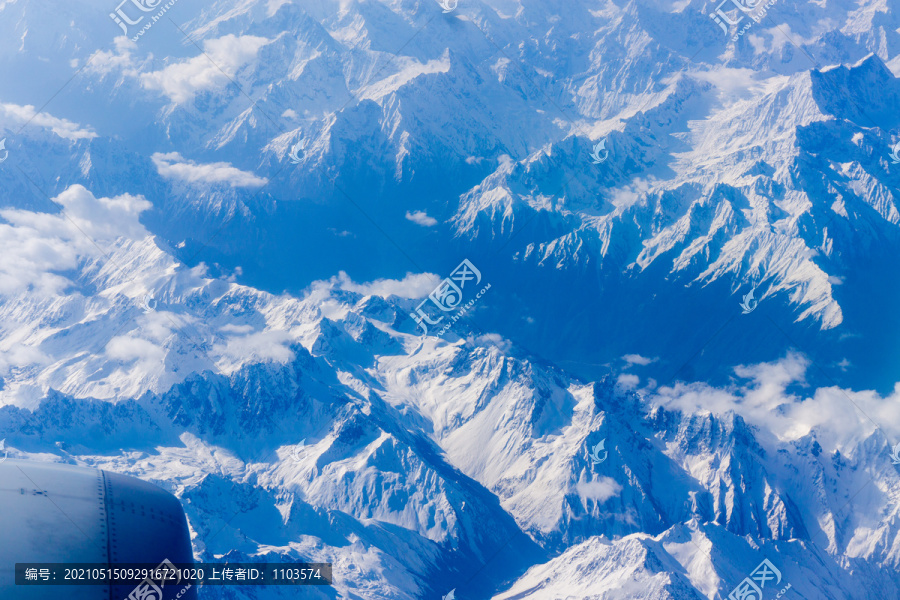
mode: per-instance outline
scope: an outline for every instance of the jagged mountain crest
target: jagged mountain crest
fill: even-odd
[[[124,42],[104,9],[78,1],[56,11],[22,0],[0,6],[5,89],[0,117],[11,154],[0,168],[0,233],[8,258],[0,263],[0,434],[20,456],[101,466],[154,480],[181,497],[193,528],[197,557],[331,560],[342,577],[319,598],[437,598],[457,587],[461,598],[723,598],[764,558],[772,559],[800,598],[897,598],[898,474],[889,460],[893,374],[898,208],[896,170],[888,151],[897,141],[896,17],[888,4],[839,2],[771,12],[776,28],[758,23],[736,44],[708,17],[715,4],[697,0],[674,6],[652,1],[584,5],[502,0],[462,5],[446,15],[436,2],[198,2],[185,0],[136,44]],[[478,266],[492,290],[444,339],[421,334],[414,321],[417,306],[464,256]],[[742,389],[746,373],[779,371],[790,347],[809,354],[826,383],[810,370],[791,381],[810,393]],[[861,403],[890,433],[859,425],[826,401],[831,393]],[[70,84],[58,98],[31,77],[35,71]],[[759,306],[750,315],[737,304],[751,289]],[[597,165],[589,157],[601,139],[610,156]],[[773,410],[758,411],[759,395],[781,399]],[[299,165],[286,155],[300,141]],[[280,597],[255,589],[247,597]]]

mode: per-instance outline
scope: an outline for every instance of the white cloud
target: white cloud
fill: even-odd
[[[70,282],[63,273],[76,267],[80,257],[102,256],[103,252],[95,243],[102,247],[117,238],[141,239],[149,235],[138,219],[139,214],[151,206],[145,199],[125,194],[112,198],[97,198],[81,185],[73,185],[53,200],[64,208],[65,214],[39,213],[16,209],[0,210],[0,215],[7,223],[0,223],[0,245],[5,253],[0,264],[0,293],[5,295],[32,292],[46,296],[57,295],[69,286]]]
[[[6,340],[12,342],[8,348],[0,350],[0,373],[5,375],[12,369],[30,366],[44,366],[52,362],[50,358],[38,348],[17,343],[12,340]]]
[[[583,500],[592,500],[598,503],[603,503],[610,498],[619,495],[623,487],[613,479],[609,477],[601,477],[600,479],[593,481],[586,482],[580,481],[576,484],[576,491]]]
[[[203,41],[203,54],[171,64],[157,71],[148,71],[153,60],[152,55],[137,61],[132,53],[138,45],[123,35],[114,39],[115,49],[108,51],[97,51],[91,57],[85,67],[87,73],[95,73],[103,76],[115,73],[138,80],[144,89],[160,92],[172,102],[178,104],[188,102],[201,92],[224,88],[232,82],[239,69],[255,59],[260,49],[272,40],[255,36],[237,36],[229,34],[220,38]]]
[[[407,210],[405,217],[408,220],[425,227],[431,227],[437,224],[437,220],[432,217],[428,216],[426,212],[422,211],[416,211],[411,213]]]
[[[160,175],[167,178],[176,179],[191,183],[227,184],[233,187],[257,187],[267,184],[269,180],[257,176],[250,172],[240,170],[228,163],[221,162],[202,164],[186,160],[177,152],[169,153],[154,153],[151,157]]]
[[[762,30],[762,35],[755,33],[748,34],[749,41],[756,54],[761,55],[770,55],[781,51],[785,46],[792,45],[799,47],[815,43],[817,37],[813,34],[809,39],[804,38],[796,33],[792,32],[789,24],[784,23],[774,27]],[[829,27],[823,23],[820,23],[820,26]]]
[[[508,353],[512,347],[512,342],[503,338],[501,335],[494,333],[490,333],[472,337],[474,336],[469,336],[467,339],[467,344],[474,345],[493,346],[498,348],[501,352]]]
[[[652,178],[648,179],[636,178],[633,183],[614,190],[610,201],[618,210],[623,211],[644,200],[653,182]]]
[[[149,233],[139,221],[140,214],[152,207],[151,203],[141,196],[125,194],[111,198],[102,197],[98,198],[81,185],[72,185],[54,200],[63,206],[69,218],[77,225],[79,230],[86,233],[96,240],[115,240],[122,236],[135,240],[145,238]],[[29,213],[36,216],[40,213]]]
[[[137,44],[122,34],[114,39],[115,50],[111,51],[99,50],[92,54],[85,67],[85,72],[103,75],[109,74],[115,71],[120,71],[125,75],[139,77],[139,71],[134,62],[131,52],[137,48]]]
[[[361,284],[354,283],[345,272],[341,271],[337,277],[332,280],[341,289],[367,295],[377,295],[385,298],[392,295],[402,298],[420,298],[426,296],[442,281],[437,275],[429,273],[417,274],[408,273],[402,280],[380,279],[369,283]]]
[[[283,363],[293,360],[295,354],[287,347],[291,342],[291,335],[286,331],[272,330],[229,336],[224,343],[217,343],[214,347],[224,361],[233,363],[232,369],[247,362],[250,357],[257,361],[271,361]]]
[[[713,387],[703,383],[677,384],[671,387],[662,387],[649,399],[668,408],[692,412],[709,412],[720,414],[733,411],[743,417],[747,422],[773,434],[782,442],[800,438],[815,430],[817,440],[828,451],[854,445],[875,430],[876,423],[889,436],[900,437],[900,382],[895,387],[893,392],[884,398],[873,391],[844,390],[834,386],[816,389],[802,395],[786,393],[789,386],[799,386],[805,384],[805,374],[811,363],[804,355],[793,352],[775,362],[736,367],[734,371],[739,380],[737,384],[727,389]]]
[[[147,340],[136,337],[128,336],[116,336],[106,345],[106,353],[109,358],[126,362],[136,361],[148,365],[154,363],[162,363],[167,352],[161,347]]]
[[[0,245],[4,252],[0,265],[0,372],[7,379],[1,402],[30,402],[41,397],[48,387],[70,391],[88,378],[97,397],[106,397],[101,388],[117,377],[97,366],[112,359],[131,363],[129,369],[161,362],[162,352],[153,342],[133,336],[117,336],[107,343],[104,333],[105,320],[97,317],[106,309],[128,303],[131,299],[120,294],[141,285],[118,269],[127,266],[138,270],[143,267],[106,258],[123,247],[139,247],[151,234],[139,223],[139,215],[151,205],[142,198],[125,194],[112,198],[97,198],[81,185],[73,185],[53,199],[64,210],[55,214],[13,209],[0,210]],[[142,336],[163,340],[170,334],[149,323]],[[159,320],[158,314],[143,315],[132,307],[141,321]],[[140,256],[153,262],[154,254],[145,252]],[[87,331],[79,328],[90,323]]]
[[[640,378],[638,376],[631,374],[621,374],[617,379],[617,386],[626,390],[631,390],[636,389],[640,382]]]
[[[267,38],[252,36],[237,36],[230,34],[220,38],[204,41],[204,54],[170,65],[159,71],[142,74],[140,80],[145,89],[160,91],[173,102],[178,104],[190,101],[199,92],[223,87],[229,84],[239,68],[255,59],[260,48],[270,42]]]
[[[759,80],[759,73],[753,69],[717,67],[710,70],[698,70],[691,73],[694,78],[712,85],[720,99],[748,99],[760,93],[764,87]]]
[[[152,205],[141,197],[126,195],[100,199],[80,185],[71,186],[53,200],[64,209],[57,214],[0,208],[0,245],[5,253],[0,262],[0,373],[7,384],[0,392],[0,404],[12,403],[26,404],[41,397],[49,387],[79,397],[112,398],[136,397],[148,389],[163,390],[188,375],[217,365],[231,371],[251,361],[288,361],[293,358],[291,333],[251,317],[251,324],[239,318],[215,330],[196,311],[207,314],[209,299],[237,286],[203,278],[204,266],[187,269],[155,244],[152,236],[140,223],[139,216]],[[154,310],[141,310],[142,301],[148,293],[160,299]],[[195,336],[212,346],[216,353],[197,350]],[[203,298],[206,302],[194,305],[191,298]]]
[[[627,354],[621,357],[626,361],[630,366],[636,364],[641,366],[645,366],[650,364],[659,359],[655,358],[647,358],[637,354]]]
[[[28,105],[21,106],[9,103],[0,104],[0,108],[4,111],[5,115],[23,123],[29,122],[33,125],[50,129],[55,134],[62,138],[76,141],[80,139],[91,139],[97,137],[96,133],[88,128],[84,128],[78,124],[67,120],[55,117],[43,112],[37,113],[34,106]]]

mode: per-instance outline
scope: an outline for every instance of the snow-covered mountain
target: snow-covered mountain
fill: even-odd
[[[66,216],[4,210],[2,236],[19,253],[4,262],[3,341],[6,361],[0,431],[15,456],[77,462],[138,475],[167,487],[185,502],[199,558],[258,555],[334,562],[335,589],[303,591],[308,597],[437,598],[456,588],[461,597],[486,597],[508,585],[499,597],[541,597],[566,590],[578,596],[686,598],[724,594],[765,556],[777,561],[785,577],[803,597],[865,597],[863,590],[879,586],[885,597],[896,597],[899,480],[884,435],[855,414],[844,393],[880,423],[896,422],[897,391],[890,397],[833,388],[791,394],[811,364],[799,354],[734,372],[743,384],[730,390],[695,384],[636,390],[646,381],[628,373],[594,383],[581,382],[495,334],[450,333],[448,340],[421,335],[408,312],[438,279],[428,275],[358,284],[343,275],[313,285],[302,298],[264,293],[178,264],[137,220],[148,203],[135,197],[99,198],[76,186],[57,198]],[[606,458],[597,464],[591,457],[602,440]],[[53,247],[59,263],[41,263]],[[570,579],[572,569],[587,576],[576,584]],[[255,590],[242,597],[274,597]]]
[[[436,1],[178,1],[159,19],[121,27],[108,14],[142,15],[139,4],[0,2],[1,123],[7,154],[0,164],[0,433],[12,455],[92,465],[152,480],[179,496],[189,517],[197,559],[264,557],[333,562],[335,586],[299,590],[205,588],[206,598],[445,598],[453,589],[456,598],[725,598],[766,558],[778,569],[783,598],[900,598],[900,480],[889,453],[900,436],[896,293],[900,290],[897,144],[900,140],[900,24],[890,3],[773,4],[757,23],[734,3],[463,1],[447,12]],[[424,332],[415,312],[465,257],[477,271],[484,298],[463,290],[470,310],[450,312]],[[741,25],[725,35],[714,19],[717,7]]]
[[[201,262],[260,289],[297,292],[344,269],[355,280],[402,277],[407,271],[443,273],[465,255],[493,277],[495,301],[485,308],[485,331],[496,331],[589,379],[609,374],[624,353],[661,357],[647,371],[664,380],[691,358],[689,378],[726,380],[731,364],[774,359],[789,345],[819,354],[819,363],[853,365],[828,375],[848,385],[890,391],[900,323],[890,305],[899,284],[892,261],[898,249],[897,169],[889,155],[900,131],[896,17],[888,5],[847,3],[800,9],[778,5],[733,43],[709,17],[716,7],[703,2],[564,5],[546,2],[463,3],[448,14],[432,3],[220,2],[209,6],[183,0],[135,41],[125,37],[105,10],[70,2],[51,22],[68,23],[63,35],[31,1],[16,0],[3,8],[8,38],[23,40],[0,66],[12,82],[3,115],[13,162],[3,172],[7,205],[46,209],[46,199],[77,183],[100,195],[141,194],[154,205],[143,221],[193,267]],[[735,321],[721,345],[698,352],[752,288],[778,329]],[[591,148],[602,140],[609,158],[597,166],[590,159]],[[55,75],[53,82],[32,82],[28,68]],[[847,293],[849,287],[871,287],[871,294]],[[299,164],[287,159],[296,146]]]

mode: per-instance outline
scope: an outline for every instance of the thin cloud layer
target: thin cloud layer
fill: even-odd
[[[436,225],[438,221],[435,218],[428,216],[426,212],[422,211],[417,211],[411,212],[407,211],[405,215],[406,219],[412,222],[425,227],[431,227]]]
[[[619,495],[623,487],[612,478],[604,476],[595,481],[579,482],[576,485],[576,491],[583,500],[591,500],[598,503],[604,503],[610,498]]]
[[[381,279],[368,283],[358,284],[353,282],[345,272],[341,271],[338,276],[333,280],[341,289],[367,295],[376,295],[386,298],[393,295],[402,298],[418,298],[427,296],[440,282],[440,278],[436,275],[431,273],[415,274],[409,273],[401,280]]]
[[[852,447],[879,428],[889,439],[900,436],[900,384],[885,398],[871,390],[861,391],[845,390],[834,386],[816,389],[804,394],[790,393],[788,388],[804,386],[805,375],[812,362],[802,354],[791,352],[778,361],[737,367],[733,370],[739,382],[731,388],[718,388],[702,383],[678,383],[671,387],[663,387],[649,397],[650,401],[668,408],[690,412],[709,412],[722,414],[733,411],[749,423],[773,434],[781,441],[796,440],[814,431],[818,442],[828,451]]]
[[[6,223],[0,223],[0,247],[4,248],[5,258],[0,263],[0,295],[30,292],[49,297],[59,294],[72,283],[63,273],[75,269],[79,260],[100,256],[104,253],[104,246],[120,237],[140,239],[149,234],[138,220],[140,213],[150,208],[150,203],[143,198],[126,194],[112,198],[97,198],[81,185],[74,185],[63,192],[53,200],[64,209],[60,214],[41,213],[15,209],[0,210],[0,216]]]
[[[2,103],[0,108],[6,116],[20,123],[26,123],[51,130],[55,134],[62,138],[74,141],[85,139],[92,139],[97,137],[97,133],[90,129],[68,120],[55,117],[44,112],[38,113],[33,105],[18,105],[10,103]]]
[[[268,184],[268,178],[259,177],[253,173],[238,169],[229,163],[221,162],[203,164],[184,159],[177,151],[169,153],[154,153],[151,158],[156,166],[159,174],[163,177],[182,181],[192,184],[200,183],[213,184],[224,184],[233,187],[259,187]]]
[[[180,104],[190,101],[200,92],[223,88],[230,83],[239,69],[256,58],[259,49],[270,42],[267,38],[252,36],[237,36],[229,34],[220,38],[203,41],[204,54],[168,66],[158,71],[142,74],[139,79],[145,89],[158,91],[168,97],[173,103]]]

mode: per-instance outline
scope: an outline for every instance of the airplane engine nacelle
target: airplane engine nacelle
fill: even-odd
[[[40,586],[15,584],[15,563],[92,563],[111,566],[127,563],[147,563],[155,566],[166,560],[176,564],[193,562],[189,533],[185,515],[177,498],[157,486],[132,477],[106,471],[60,464],[8,459],[0,464],[0,598],[20,600],[127,600],[135,585],[90,585]],[[145,596],[146,600],[196,600],[196,587],[163,586],[163,594]],[[57,581],[66,575],[57,571]]]

